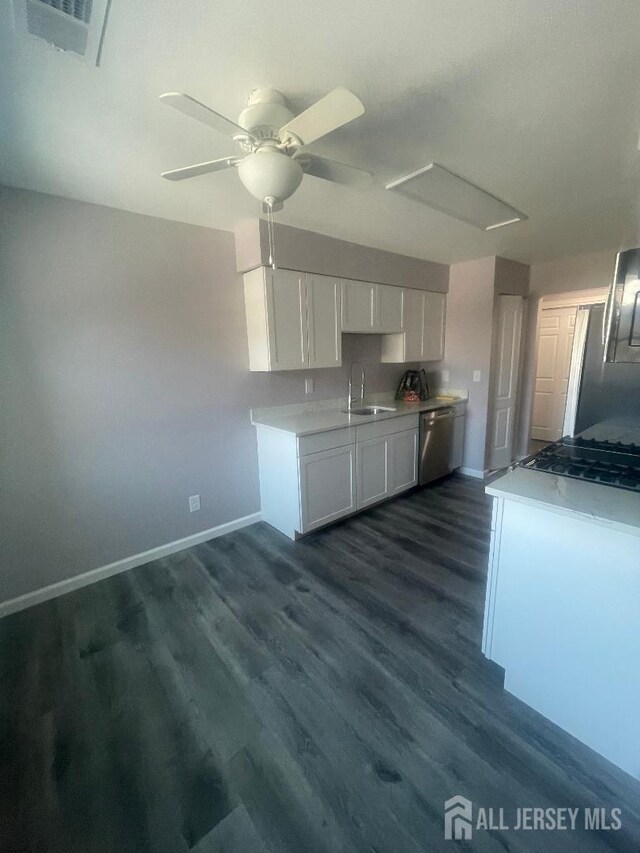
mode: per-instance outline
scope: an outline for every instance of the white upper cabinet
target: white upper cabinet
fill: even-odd
[[[259,268],[244,275],[244,284],[250,363],[251,371],[274,371],[339,366],[341,362],[340,283],[338,279],[288,270]]]
[[[377,284],[353,280],[341,279],[342,291],[342,332],[374,332],[376,328],[376,294]]]
[[[387,333],[400,332],[402,328],[402,288],[389,285],[342,279],[342,331],[356,333]]]
[[[422,361],[431,361],[442,360],[444,356],[445,322],[446,306],[446,294],[431,292],[425,292],[425,298],[423,316],[424,329],[423,336],[423,348]]]
[[[307,331],[308,349],[308,368],[337,367],[341,365],[341,288],[339,279],[318,275],[306,274]]]
[[[377,316],[376,331],[383,333],[396,333],[402,331],[403,327],[403,288],[380,284],[377,287]]]
[[[446,294],[405,288],[402,292],[402,314],[403,330],[402,334],[387,335],[383,338],[382,349],[382,361],[391,363],[435,361],[444,359],[445,314]]]
[[[304,291],[305,287],[304,274],[286,270],[265,270],[268,329],[269,358],[271,370],[287,370],[305,368],[307,359],[306,348],[307,333],[304,300]]]
[[[341,332],[382,334],[382,361],[399,363],[441,360],[444,356],[445,294],[281,269],[258,268],[244,275],[244,285],[250,364],[251,371],[274,371],[334,367],[341,366]]]

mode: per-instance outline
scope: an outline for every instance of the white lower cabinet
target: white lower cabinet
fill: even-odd
[[[355,466],[355,445],[351,445],[318,452],[300,458],[299,463],[300,489],[301,532],[305,533],[351,513],[356,509]]]
[[[389,489],[389,495],[397,494],[417,485],[418,451],[418,428],[391,435],[389,441],[390,470]]]
[[[262,519],[293,539],[361,509],[409,489],[417,483],[418,425],[419,415],[415,413],[369,423],[356,427],[346,427],[299,437],[292,433],[261,426],[257,426]]]
[[[356,446],[357,492],[357,508],[360,509],[384,499],[389,493],[389,478],[390,440],[388,436],[382,436],[358,442]]]

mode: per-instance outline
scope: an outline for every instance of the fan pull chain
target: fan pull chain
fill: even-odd
[[[275,253],[275,242],[273,216],[273,206],[274,198],[269,197],[264,200],[267,206],[268,243],[269,241],[269,255],[268,262],[272,269],[276,270]]]

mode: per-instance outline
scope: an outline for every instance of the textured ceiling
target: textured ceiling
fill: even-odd
[[[638,60],[639,0],[398,0],[333,0],[304,4],[283,0],[245,0],[233,3],[112,0],[100,67],[94,68],[13,30],[10,2],[0,7],[0,178],[2,182],[181,221],[233,230],[241,220],[258,216],[258,205],[240,184],[234,170],[175,184],[160,179],[161,171],[234,153],[234,143],[160,104],[156,97],[167,90],[187,92],[235,120],[252,88],[266,84],[282,91],[298,111],[338,84],[348,85],[365,103],[366,115],[313,146],[318,153],[372,170],[376,176],[373,189],[361,193],[308,177],[277,219],[291,225],[437,261],[450,262],[498,253],[527,263],[640,242],[638,203],[640,188],[640,64]],[[529,214],[529,220],[488,234],[382,189],[388,179],[435,160]]]

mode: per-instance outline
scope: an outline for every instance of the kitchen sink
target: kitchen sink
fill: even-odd
[[[364,407],[345,409],[340,410],[344,413],[366,416],[369,415],[374,415],[387,412],[393,412],[397,410],[393,407],[377,406],[364,406]]]

